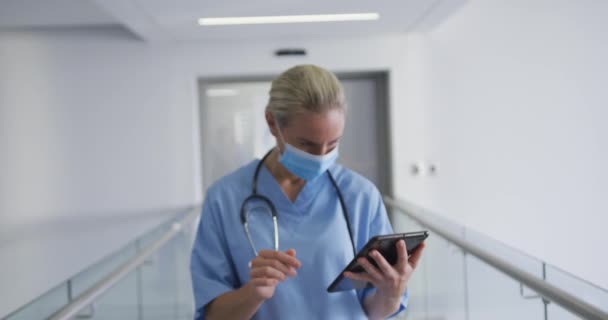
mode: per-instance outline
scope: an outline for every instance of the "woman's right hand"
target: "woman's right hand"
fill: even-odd
[[[276,286],[281,282],[287,279],[287,277],[294,277],[298,274],[296,270],[300,268],[301,264],[295,257],[296,253],[294,249],[290,249],[285,252],[270,250],[263,250],[259,252],[258,256],[251,261],[250,280],[247,284],[250,288],[255,296],[261,300],[267,300],[273,296]]]

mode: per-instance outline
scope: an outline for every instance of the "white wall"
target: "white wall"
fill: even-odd
[[[200,201],[201,195],[196,193],[195,183],[199,183],[193,138],[193,108],[182,101],[190,94],[179,81],[172,51],[140,43],[115,29],[90,29],[92,30],[41,32],[0,32],[0,262],[0,317],[123,245],[129,240],[163,220],[164,216],[150,212],[147,216],[138,213],[189,205]]]
[[[469,2],[430,34],[410,36],[408,44],[408,55],[423,54],[416,69],[422,88],[411,101],[424,111],[425,124],[423,129],[428,139],[424,157],[439,163],[439,177],[416,180],[419,189],[429,191],[424,198],[404,193],[399,195],[421,204],[464,224],[608,289],[608,260],[605,256],[608,203],[604,200],[608,189],[608,130],[605,125],[608,114],[608,92],[605,87],[608,82],[608,1],[539,1],[478,0]]]
[[[182,90],[177,87],[176,75],[172,63],[172,55],[129,39],[118,38],[111,35],[39,35],[21,34],[2,34],[1,86],[2,128],[7,131],[3,143],[3,160],[8,162],[2,167],[5,177],[3,187],[2,211],[9,214],[3,217],[3,222],[19,223],[36,220],[39,213],[58,212],[67,213],[84,211],[133,210],[174,206],[194,202],[192,172],[191,145],[180,142],[191,140],[190,127],[183,123],[192,116],[178,104]]]

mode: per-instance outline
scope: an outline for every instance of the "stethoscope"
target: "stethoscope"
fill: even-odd
[[[257,165],[254,174],[252,184],[252,194],[243,201],[240,212],[241,220],[245,230],[246,235],[256,257],[259,254],[253,242],[248,226],[248,220],[247,213],[245,208],[247,203],[255,200],[263,202],[269,207],[273,222],[274,232],[274,250],[278,252],[279,248],[278,217],[276,209],[271,200],[264,196],[257,193],[257,182],[260,170],[267,157],[272,153],[272,148],[262,159]],[[350,221],[344,199],[342,194],[332,174],[327,170],[328,175],[332,184],[337,192],[344,217],[346,222],[349,235],[351,242],[354,255],[356,255],[356,249],[351,229]]]

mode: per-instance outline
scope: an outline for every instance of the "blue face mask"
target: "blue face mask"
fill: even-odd
[[[285,148],[278,161],[292,173],[301,178],[307,181],[315,179],[321,175],[335,163],[338,157],[338,147],[335,148],[327,154],[320,156],[314,155],[298,149],[289,144],[285,143],[284,142]]]
[[[335,163],[338,157],[338,147],[335,148],[327,154],[319,156],[320,155],[314,155],[298,149],[287,143],[283,138],[279,129],[278,128],[279,135],[285,147],[278,161],[293,174],[307,181],[315,179],[321,175]]]

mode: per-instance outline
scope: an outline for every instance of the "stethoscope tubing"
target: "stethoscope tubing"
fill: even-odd
[[[252,239],[249,229],[247,215],[245,207],[248,202],[257,199],[267,204],[270,209],[273,222],[274,236],[274,250],[279,251],[279,240],[278,217],[276,209],[274,205],[270,199],[257,193],[257,181],[262,165],[273,150],[271,149],[261,160],[256,167],[252,181],[252,194],[247,197],[242,203],[240,213],[241,223],[243,224],[248,241],[256,257],[258,252]],[[353,254],[356,255],[356,248],[349,217],[344,199],[335,179],[329,170],[326,170],[332,184],[337,192],[339,200],[346,223],[353,250]]]

